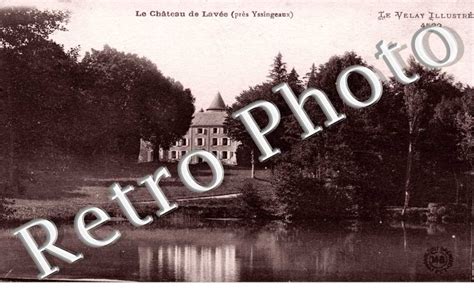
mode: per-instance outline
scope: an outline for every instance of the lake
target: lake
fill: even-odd
[[[470,225],[419,225],[399,223],[372,223],[350,222],[338,224],[323,223],[307,225],[298,225],[275,222],[262,224],[236,219],[196,219],[170,215],[142,228],[134,228],[127,222],[116,222],[98,229],[97,236],[109,233],[113,229],[121,230],[122,236],[117,243],[103,248],[89,248],[79,241],[70,223],[58,224],[60,231],[60,239],[57,244],[73,252],[82,252],[85,258],[70,265],[48,255],[51,263],[57,264],[62,269],[48,280],[95,280],[216,282],[239,281],[471,281],[470,238]],[[0,232],[0,277],[4,280],[35,280],[38,270],[19,240],[11,234],[13,228],[2,228]],[[443,271],[430,270],[425,263],[425,253],[435,247],[444,247],[452,258],[452,265]],[[37,241],[41,242],[41,234],[35,234]]]

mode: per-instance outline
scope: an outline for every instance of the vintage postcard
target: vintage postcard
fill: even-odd
[[[469,282],[474,279],[472,253],[474,183],[473,10],[472,1],[197,1],[151,1],[34,0],[0,2],[0,281],[51,281],[240,282]]]

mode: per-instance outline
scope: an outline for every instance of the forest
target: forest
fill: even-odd
[[[243,144],[241,151],[247,155],[245,162],[253,168],[262,166],[271,168],[274,175],[273,198],[268,203],[263,198],[259,200],[263,213],[286,215],[293,218],[339,218],[351,215],[362,218],[377,218],[386,207],[399,207],[401,217],[407,217],[412,207],[426,207],[431,204],[442,206],[441,215],[446,220],[454,218],[468,218],[472,199],[473,147],[474,105],[472,101],[473,90],[469,85],[456,82],[454,77],[438,69],[428,69],[410,57],[407,75],[419,74],[420,80],[405,86],[393,78],[383,84],[383,95],[377,104],[362,110],[349,107],[341,100],[335,86],[339,73],[350,66],[358,65],[371,68],[364,59],[353,52],[347,52],[342,55],[337,55],[320,65],[313,64],[302,79],[294,68],[289,69],[281,53],[276,56],[270,70],[267,81],[250,87],[242,92],[228,111],[229,115],[258,100],[270,101],[277,106],[281,115],[280,124],[266,136],[271,145],[281,149],[281,153],[262,163],[256,163],[255,156],[259,150],[240,121],[228,118],[226,123],[232,137]],[[272,92],[272,88],[282,83],[287,83],[298,97],[307,88],[317,88],[325,93],[339,113],[344,113],[347,119],[301,141],[302,129],[282,96]],[[361,100],[366,100],[371,94],[369,83],[360,75],[354,74],[349,76],[349,86],[353,94]],[[305,109],[316,126],[327,119],[315,101],[306,101]],[[269,121],[266,111],[256,108],[252,115],[262,129]],[[254,194],[250,197],[254,200],[259,194]]]

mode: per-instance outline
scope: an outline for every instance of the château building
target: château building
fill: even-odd
[[[159,153],[159,157],[160,161],[171,162],[177,162],[183,158],[188,151],[195,150],[205,150],[214,154],[225,165],[237,165],[236,151],[239,143],[230,139],[227,134],[227,130],[224,126],[224,122],[227,114],[224,102],[219,92],[216,96],[208,108],[195,113],[190,128],[184,137],[168,149],[164,149],[160,148]],[[190,162],[194,164],[202,162],[199,157],[195,157]]]

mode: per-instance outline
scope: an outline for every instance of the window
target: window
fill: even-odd
[[[223,138],[222,141],[222,145],[226,146],[230,145],[230,142],[228,138]]]
[[[176,141],[175,144],[175,146],[180,146],[180,141]]]
[[[212,151],[212,155],[213,153],[218,159],[218,152],[216,151]]]
[[[197,138],[197,144],[196,142],[197,146],[204,146],[204,139],[202,138]]]
[[[184,157],[186,153],[187,152],[183,150],[182,152],[181,150],[181,157]]]
[[[176,159],[177,157],[177,152],[175,151],[171,151],[171,157],[172,159]]]
[[[197,128],[197,134],[206,134],[206,130],[203,128]]]
[[[218,128],[214,128],[216,127],[212,128],[212,133],[214,134],[218,134]]]
[[[218,144],[218,138],[212,138],[212,145],[217,146]]]
[[[224,127],[223,129],[223,133],[226,134],[228,133],[228,129]]]
[[[229,155],[228,157],[228,152],[226,151],[222,151],[222,159],[228,159]]]
[[[183,139],[182,140],[182,145],[184,146],[188,146],[188,140],[189,139],[185,138]]]

